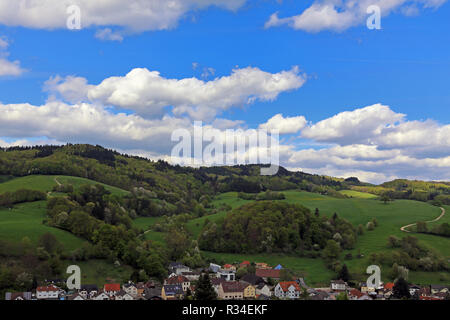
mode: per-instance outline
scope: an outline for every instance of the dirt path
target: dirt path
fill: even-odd
[[[59,186],[61,186],[61,184],[57,179],[57,177],[55,177],[54,180],[57,184]]]
[[[442,212],[440,216],[433,220],[429,221],[424,221],[427,223],[435,222],[440,220],[445,214],[445,209],[442,207],[440,207],[440,208]],[[404,232],[411,233],[411,231],[407,230],[406,229],[413,226],[417,224],[418,223],[412,223],[414,224],[410,224],[402,227],[399,229]]]

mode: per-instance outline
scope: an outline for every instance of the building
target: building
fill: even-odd
[[[130,295],[134,297],[138,296],[138,290],[136,285],[130,281],[129,282],[125,284],[122,286],[122,290],[129,294]]]
[[[274,295],[279,298],[284,299],[299,299],[301,294],[301,289],[299,285],[296,281],[284,281],[286,282],[281,282],[276,285],[274,291]]]
[[[43,286],[37,287],[36,292],[36,297],[38,300],[45,299],[58,299],[59,297],[59,293],[60,289],[57,287],[53,285],[48,285],[50,286]]]
[[[98,292],[98,288],[97,285],[91,285],[87,284],[89,285],[81,285],[79,292],[80,295],[85,299],[91,299],[95,296],[96,296]]]
[[[230,270],[226,270],[220,269],[216,274],[217,277],[220,278],[221,278],[227,281],[234,281],[236,280],[235,271]]]
[[[218,295],[219,289],[220,284],[224,282],[225,282],[227,281],[221,278],[211,278],[211,282],[214,289],[217,295]]]
[[[263,278],[256,275],[250,274],[245,274],[240,280],[255,286],[261,283],[264,283],[264,279]]]
[[[182,264],[177,262],[172,262],[174,263],[170,263],[169,268],[169,273],[173,273],[177,275],[181,275],[184,272],[191,272],[190,268]]]
[[[221,266],[216,264],[210,263],[209,270],[210,271],[213,273],[217,273],[221,268]]]
[[[242,261],[244,262],[240,263],[240,268],[245,268],[251,265],[252,264],[248,261]]]
[[[10,293],[12,292],[6,292],[5,295],[5,300],[32,300],[32,293],[30,292],[16,292]]]
[[[341,280],[332,280],[330,286],[332,291],[345,291],[347,289],[347,285],[345,281]]]
[[[266,263],[257,263],[255,264],[256,268],[263,269],[273,269]]]
[[[231,271],[236,271],[236,267],[230,264],[225,264],[222,269],[224,270]]]
[[[161,296],[163,300],[179,300],[183,298],[184,296],[184,292],[181,285],[176,284],[174,285],[164,285],[162,288],[161,292]]]
[[[173,276],[165,280],[165,284],[174,285],[180,285],[185,293],[189,289],[191,285],[191,284],[190,280],[185,277],[180,275],[181,276]]]
[[[244,290],[247,286],[242,283],[235,281],[225,281],[220,284],[218,292],[218,296],[220,299],[227,300],[242,300],[244,297]]]
[[[256,276],[263,278],[266,282],[269,278],[276,280],[278,280],[280,277],[280,270],[270,269],[256,269],[256,273],[255,271]]]
[[[261,283],[256,286],[256,295],[258,296],[262,295],[267,297],[271,297],[272,296],[272,292],[269,286],[264,283]]]
[[[244,299],[255,299],[256,297],[256,287],[250,284],[242,284],[247,287],[244,288],[243,295]]]
[[[103,293],[104,293],[110,296],[110,297],[113,296],[121,290],[121,288],[120,284],[114,283],[110,284],[105,284],[103,289]]]

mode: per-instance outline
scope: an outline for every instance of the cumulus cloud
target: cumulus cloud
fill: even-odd
[[[277,130],[281,134],[291,134],[296,133],[303,129],[307,123],[305,116],[289,117],[285,117],[281,114],[277,114],[270,119],[265,123],[260,125],[259,128],[269,131]]]
[[[231,75],[220,77],[210,81],[204,81],[196,78],[174,79],[165,78],[157,71],[151,71],[145,68],[139,68],[131,70],[125,77],[109,77],[96,86],[88,85],[87,80],[70,76],[61,82],[61,78],[51,79],[48,87],[70,101],[77,97],[79,101],[83,99],[134,111],[147,117],[158,117],[164,114],[166,107],[173,107],[172,113],[179,116],[186,114],[193,119],[204,120],[210,120],[223,111],[232,107],[250,104],[257,100],[262,101],[272,101],[277,98],[280,93],[300,88],[306,82],[306,77],[299,73],[299,69],[295,67],[290,70],[272,74],[256,68],[250,67],[246,68],[233,70]]]
[[[143,0],[104,0],[100,1],[84,0],[1,0],[0,5],[0,23],[9,26],[20,26],[29,28],[46,29],[66,28],[66,21],[68,17],[67,8],[72,5],[78,5],[81,11],[81,23],[83,28],[94,26],[117,26],[135,32],[155,30],[163,30],[175,27],[180,19],[184,17],[187,12],[204,9],[210,6],[217,6],[229,10],[236,10],[245,4],[246,0]]]
[[[370,6],[374,5],[380,8],[382,16],[387,16],[393,12],[398,11],[406,15],[413,15],[419,12],[419,5],[423,8],[437,8],[444,4],[447,0],[362,0],[358,1],[350,0],[315,0],[311,6],[298,15],[282,18],[280,18],[278,13],[274,13],[265,24],[265,28],[287,25],[296,30],[302,30],[308,32],[319,32],[325,30],[341,32],[351,27],[363,24],[369,16],[366,11]]]
[[[120,42],[123,41],[123,35],[119,32],[115,32],[113,31],[109,28],[104,28],[106,29],[101,29],[96,32],[95,37],[98,39],[106,41],[116,41]]]
[[[9,43],[6,38],[0,37],[0,77],[5,76],[18,76],[25,72],[25,70],[21,68],[20,63],[18,60],[14,61],[11,61],[6,58],[10,55],[7,51],[7,49],[9,45]]]

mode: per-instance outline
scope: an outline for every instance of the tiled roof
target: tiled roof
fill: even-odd
[[[184,282],[191,282],[184,276],[178,275],[180,276],[173,276],[168,279],[167,280],[167,284],[182,284]]]
[[[300,287],[297,282],[293,281],[287,281],[283,282],[280,282],[279,284],[281,288],[284,292],[287,292],[290,287],[293,285],[296,291],[300,291],[301,290]]]
[[[390,282],[389,282],[385,284],[384,287],[385,290],[392,290],[394,286],[394,283]]]
[[[104,291],[108,291],[107,292],[111,291],[115,291],[117,292],[121,290],[121,288],[120,284],[105,284],[104,287]]]
[[[256,269],[256,275],[263,278],[280,278],[280,270],[268,269]]]
[[[222,288],[224,292],[231,292],[229,293],[236,292],[243,292],[247,285],[244,284],[236,281],[226,281],[221,284]]]
[[[37,289],[35,290],[42,292],[52,292],[59,291],[59,288],[56,287],[52,285],[48,285],[50,286],[43,286],[37,287]]]
[[[250,274],[245,274],[241,279],[241,280],[249,283],[253,285],[260,284],[258,283],[262,283],[265,281],[262,278],[262,277],[256,275]]]

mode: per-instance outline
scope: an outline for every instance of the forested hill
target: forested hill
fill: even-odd
[[[352,185],[363,185],[355,178],[344,180],[298,172],[291,172],[280,166],[277,176],[260,176],[260,165],[244,165],[229,167],[210,167],[196,168],[173,166],[163,161],[152,161],[139,157],[125,155],[99,146],[85,145],[73,145],[69,144],[64,146],[15,147],[1,150],[0,155],[0,175],[6,176],[47,175],[66,175],[86,178],[128,190],[138,186],[154,192],[162,199],[171,200],[170,197],[183,198],[191,197],[198,199],[203,195],[232,191],[255,193],[270,189],[275,191],[299,188],[305,190],[316,192],[333,193],[334,191],[348,188]]]
[[[380,195],[388,193],[391,198],[407,198],[424,201],[431,201],[440,195],[445,201],[450,193],[450,183],[432,183],[419,181],[397,180],[377,186],[360,182],[358,178],[352,177],[345,179],[310,174],[302,172],[290,172],[281,166],[276,176],[260,176],[261,165],[245,165],[195,168],[177,166],[173,166],[164,161],[151,161],[144,158],[122,154],[99,146],[67,144],[63,146],[14,147],[0,150],[0,179],[8,179],[4,176],[49,175],[66,175],[86,178],[128,190],[141,187],[156,194],[157,198],[172,203],[182,200],[188,203],[193,199],[198,201],[203,196],[211,196],[218,193],[232,191],[250,193],[257,193],[268,190],[277,191],[292,189],[299,189],[339,197],[345,197],[337,191],[349,189],[359,190]]]

